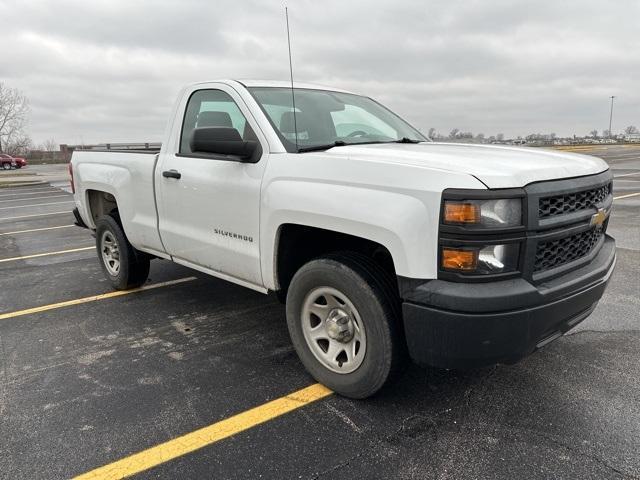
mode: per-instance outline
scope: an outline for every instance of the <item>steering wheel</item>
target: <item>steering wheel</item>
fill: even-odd
[[[361,130],[357,130],[348,134],[347,137],[355,137],[366,136],[369,134],[366,132]]]

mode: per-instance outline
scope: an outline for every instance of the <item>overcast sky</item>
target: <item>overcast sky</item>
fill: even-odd
[[[509,136],[554,132],[559,135],[582,134],[608,128],[610,95],[616,95],[613,132],[632,124],[640,128],[640,0],[596,1],[537,0],[518,2],[506,0],[462,1],[289,1],[295,79],[344,88],[375,97],[425,132],[432,126],[445,135],[453,128],[489,135],[501,132]],[[185,83],[220,78],[289,79],[283,1],[165,0],[161,1],[111,0],[0,0],[1,41],[0,81],[24,91],[31,103],[30,132],[36,144],[53,137],[58,143],[160,141],[168,111],[179,88]]]

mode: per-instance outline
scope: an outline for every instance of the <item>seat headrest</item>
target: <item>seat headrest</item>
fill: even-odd
[[[298,133],[308,131],[308,124],[306,115],[302,112],[296,112],[295,121],[293,112],[284,112],[281,117],[280,124],[280,130],[283,134],[290,133],[295,133],[297,125],[297,129]]]
[[[197,121],[197,127],[233,127],[230,115],[226,112],[218,111],[203,111],[198,114]]]

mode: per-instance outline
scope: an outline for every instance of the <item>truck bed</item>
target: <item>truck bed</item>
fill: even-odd
[[[92,191],[109,193],[118,199],[118,212],[125,231],[130,241],[139,248],[149,249],[156,252],[164,252],[159,234],[155,202],[154,177],[157,153],[150,149],[141,151],[133,150],[102,149],[96,150],[75,151],[71,158],[76,184],[80,189],[77,193],[84,201],[76,202],[82,216],[90,221],[91,229],[95,220],[86,210],[92,199]]]

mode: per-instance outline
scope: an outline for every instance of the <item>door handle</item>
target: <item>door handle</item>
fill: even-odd
[[[171,169],[173,170],[163,171],[162,176],[166,178],[171,178],[180,179],[181,177],[181,172],[180,174],[177,170]]]

